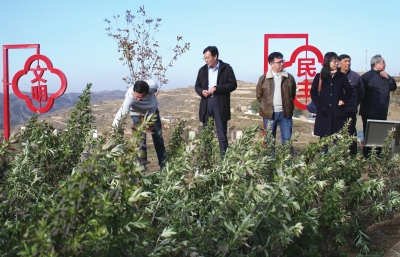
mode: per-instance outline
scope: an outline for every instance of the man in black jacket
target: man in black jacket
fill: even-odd
[[[368,119],[382,120],[386,120],[387,118],[390,98],[390,91],[394,91],[397,89],[397,85],[394,79],[385,72],[385,61],[380,55],[376,55],[371,58],[371,70],[361,76],[365,91],[360,107],[360,115],[362,116],[364,137],[365,138],[366,127]],[[369,147],[364,147],[363,152],[365,158],[370,154],[371,148]],[[378,148],[378,152],[380,155],[380,148]]]
[[[213,118],[216,126],[220,150],[220,157],[224,156],[228,146],[227,131],[227,124],[231,117],[230,108],[230,93],[237,89],[237,82],[232,67],[228,64],[218,59],[219,55],[217,47],[213,46],[209,46],[203,50],[203,58],[206,64],[199,69],[195,85],[195,91],[201,98],[199,112],[199,118],[202,123],[203,121],[203,128],[207,124],[209,117]]]
[[[341,72],[345,74],[348,79],[350,84],[354,91],[345,105],[346,110],[347,118],[351,120],[349,126],[349,134],[355,136],[357,135],[356,125],[357,117],[358,107],[364,95],[364,88],[361,77],[358,73],[355,72],[350,69],[351,65],[351,60],[350,56],[346,54],[339,55],[340,64],[340,68]],[[357,154],[357,143],[355,140],[350,146],[350,154],[355,155]]]

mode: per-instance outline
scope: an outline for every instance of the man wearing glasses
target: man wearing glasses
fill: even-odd
[[[232,67],[228,64],[219,59],[219,55],[217,47],[213,46],[209,46],[203,50],[203,60],[207,63],[199,69],[195,85],[195,91],[201,98],[199,112],[199,118],[202,123],[203,121],[203,128],[207,123],[209,118],[212,117],[215,122],[220,150],[220,156],[223,157],[228,147],[227,130],[227,122],[231,119],[230,106],[230,93],[237,89],[237,82]]]
[[[283,69],[284,64],[283,55],[278,52],[273,52],[268,57],[268,61],[270,65],[270,69],[260,77],[256,89],[256,97],[260,104],[260,110],[259,115],[263,117],[263,122],[264,128],[269,128],[274,138],[276,138],[276,134],[278,123],[280,127],[282,146],[292,137],[292,119],[294,108],[294,99],[296,95],[296,83],[293,76],[284,70]],[[293,154],[293,149],[291,149],[291,153]]]
[[[143,81],[137,81],[134,86],[129,88],[125,96],[125,99],[122,105],[118,111],[112,124],[112,128],[116,128],[120,119],[123,117],[129,112],[133,122],[133,128],[140,125],[144,115],[156,114],[156,121],[153,128],[151,130],[155,150],[158,158],[160,169],[164,168],[166,159],[164,142],[162,134],[162,129],[158,106],[158,102],[155,94],[158,89],[158,84],[152,80],[145,80]],[[146,136],[144,133],[144,138],[141,149],[146,154],[140,161],[145,168],[147,163],[146,139]]]
[[[390,91],[394,91],[398,88],[396,82],[385,70],[386,64],[384,60],[381,55],[376,55],[371,58],[371,70],[362,75],[361,77],[364,87],[364,95],[361,101],[360,108],[360,115],[362,116],[364,137],[365,138],[366,127],[368,119],[383,120],[387,119],[390,97]],[[369,155],[371,151],[371,147],[363,147],[363,153],[365,158]],[[381,148],[377,148],[379,156]]]

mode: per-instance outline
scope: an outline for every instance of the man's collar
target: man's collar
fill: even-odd
[[[273,78],[273,75],[272,70],[268,70],[266,74],[266,78]],[[284,77],[288,77],[288,73],[284,70],[282,70],[280,74],[281,75]]]
[[[340,72],[345,73],[343,74],[347,74],[351,71],[350,67],[346,72],[342,72],[340,68]]]
[[[374,70],[375,73],[379,75],[382,70],[379,70],[371,69]]]
[[[219,70],[220,62],[218,59],[217,65],[214,69],[209,66],[207,66],[209,70],[211,69],[215,70],[213,71]]]

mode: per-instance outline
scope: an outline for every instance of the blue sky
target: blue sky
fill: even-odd
[[[3,0],[1,4],[0,27],[0,45],[36,43],[40,44],[42,54],[50,58],[54,66],[64,72],[68,80],[68,88],[66,92],[82,92],[87,82],[93,83],[92,91],[110,90],[114,89],[125,90],[127,85],[121,80],[129,72],[119,59],[116,42],[107,36],[105,29],[107,25],[103,20],[118,14],[123,16],[126,10],[134,12],[143,4],[149,18],[162,18],[161,26],[156,38],[159,42],[165,63],[171,56],[170,50],[176,45],[176,36],[183,36],[183,42],[190,42],[191,46],[190,51],[180,57],[173,67],[165,73],[170,82],[161,89],[170,89],[194,85],[198,70],[204,64],[202,50],[209,45],[215,45],[219,48],[220,59],[231,64],[238,80],[255,83],[263,72],[264,48],[264,34],[281,33],[309,33],[309,44],[318,47],[323,54],[329,51],[349,54],[352,58],[352,69],[356,71],[365,71],[366,49],[369,69],[369,59],[376,54],[382,54],[387,64],[386,69],[390,75],[398,75],[400,71],[400,53],[398,49],[400,16],[400,1],[353,1],[288,0],[274,1],[264,0],[242,1],[226,0],[214,1],[148,0],[144,1],[114,0],[69,0],[7,1]],[[10,50],[10,78],[23,67],[25,60],[35,52],[31,50]],[[295,48],[304,44],[302,40],[274,40],[269,47],[273,51],[281,51],[287,60]],[[289,72],[296,73],[292,68]],[[3,61],[0,65],[3,69]]]

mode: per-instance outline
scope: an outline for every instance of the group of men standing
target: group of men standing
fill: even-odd
[[[206,127],[208,120],[212,117],[215,123],[219,145],[221,158],[223,158],[228,148],[228,139],[227,134],[228,122],[231,118],[230,105],[230,95],[237,87],[236,77],[231,66],[219,59],[219,53],[216,46],[207,46],[203,52],[203,59],[206,64],[199,69],[195,85],[195,91],[200,96],[199,119]],[[390,91],[396,90],[397,86],[395,80],[385,72],[386,65],[384,60],[379,54],[371,58],[371,70],[361,76],[350,69],[351,65],[351,59],[349,55],[344,54],[339,56],[340,64],[340,72],[344,73],[353,88],[353,93],[345,104],[348,119],[350,119],[349,133],[356,136],[356,125],[358,108],[360,104],[360,113],[362,117],[364,133],[368,119],[386,120],[388,112]],[[294,77],[283,69],[284,65],[283,55],[278,52],[273,52],[268,56],[269,70],[259,78],[256,88],[256,97],[260,104],[259,114],[263,119],[264,127],[269,129],[275,139],[278,125],[280,129],[282,144],[286,144],[292,135],[294,104],[297,86]],[[124,114],[130,112],[134,125],[138,125],[142,116],[152,113],[156,113],[156,122],[151,131],[157,154],[160,168],[164,168],[166,157],[158,108],[158,104],[155,94],[158,88],[158,84],[151,80],[137,81],[134,86],[128,89],[125,99],[114,120],[113,127],[115,127]],[[349,149],[354,156],[357,152],[357,142],[353,143]],[[370,148],[364,147],[363,151],[365,158],[369,154]],[[147,158],[141,163],[146,164]]]
[[[395,81],[385,70],[386,64],[381,55],[376,55],[371,58],[371,70],[361,76],[350,69],[351,65],[351,60],[350,56],[346,54],[339,55],[340,67],[340,72],[344,73],[353,89],[352,95],[350,96],[345,104],[347,119],[350,120],[348,130],[351,135],[357,135],[356,126],[358,107],[360,104],[360,109],[359,113],[362,117],[364,137],[365,136],[367,121],[372,119],[379,120],[387,120],[390,96],[390,91],[394,91],[398,88]],[[261,76],[257,85],[256,95],[257,99],[260,103],[260,114],[263,118],[265,127],[269,126],[273,136],[275,137],[278,123],[280,128],[282,144],[284,144],[291,138],[292,132],[292,118],[294,107],[293,101],[296,94],[296,84],[292,76],[283,69],[284,60],[282,53],[274,52],[269,55],[268,60],[271,70]],[[357,142],[354,142],[350,147],[350,152],[353,156],[357,154]],[[371,147],[363,147],[363,156],[367,158],[371,151]]]
[[[356,126],[358,107],[360,105],[359,113],[362,117],[364,136],[366,129],[367,121],[371,119],[386,120],[388,113],[390,92],[397,89],[396,81],[385,71],[386,64],[381,55],[376,55],[371,58],[371,70],[361,76],[357,73],[351,70],[351,59],[349,55],[343,54],[339,56],[340,62],[340,72],[344,73],[353,89],[352,94],[345,105],[347,117],[349,121],[349,134],[357,135]],[[199,70],[195,86],[196,93],[201,97],[199,114],[199,118],[205,127],[209,117],[214,117],[217,132],[221,157],[225,154],[228,145],[227,134],[227,123],[230,118],[230,93],[238,87],[233,70],[230,65],[219,60],[218,49],[214,46],[208,46],[203,53],[206,64]],[[275,139],[278,125],[280,129],[282,145],[286,143],[292,135],[294,104],[297,86],[294,77],[283,69],[284,65],[283,55],[278,52],[273,52],[268,56],[269,70],[259,78],[256,88],[256,97],[260,104],[259,114],[263,119],[264,127],[269,129]],[[357,142],[353,142],[349,151],[353,155],[357,155]],[[366,158],[371,151],[369,147],[363,147],[363,153]]]

